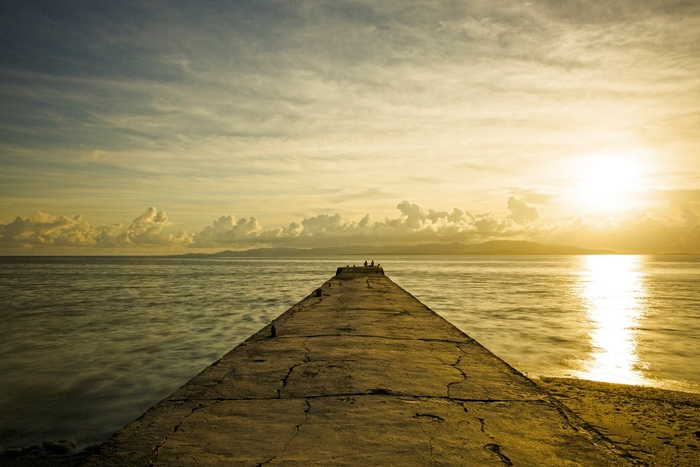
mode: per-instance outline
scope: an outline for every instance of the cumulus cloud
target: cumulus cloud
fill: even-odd
[[[511,196],[508,200],[507,206],[511,213],[507,218],[512,220],[519,224],[523,224],[528,222],[532,222],[538,219],[539,215],[536,208],[528,206],[525,202],[517,200],[515,197]]]
[[[100,244],[114,244],[114,232],[121,228],[121,224],[93,227],[79,215],[74,217],[58,216],[40,212],[31,218],[19,217],[7,224],[0,223],[0,247],[29,247],[35,245],[82,246],[92,246]]]
[[[162,244],[168,240],[160,234],[162,229],[170,224],[165,211],[157,211],[155,207],[150,207],[146,212],[133,220],[132,224],[119,234],[116,238],[116,242],[120,244],[149,244],[153,245]]]
[[[150,207],[145,213],[139,216],[126,228],[122,230],[122,224],[92,226],[79,215],[74,217],[60,216],[39,212],[30,218],[20,217],[9,223],[0,223],[0,248],[26,248],[38,246],[99,247],[123,247],[137,245],[182,245],[191,243],[191,234],[184,232],[177,235],[165,235],[160,231],[170,225],[165,211],[157,211],[155,207]]]
[[[400,243],[442,241],[463,241],[467,242],[493,238],[515,237],[526,230],[510,219],[500,219],[490,213],[473,216],[465,209],[455,208],[450,211],[426,210],[420,205],[404,200],[397,205],[399,216],[374,222],[368,213],[358,222],[344,218],[338,213],[332,215],[326,214],[305,218],[300,223],[292,222],[287,227],[264,230],[254,218],[237,220],[232,216],[223,217],[194,235],[191,247],[242,247],[265,244],[281,244],[306,247],[319,246],[396,242]]]
[[[357,221],[344,218],[339,214],[322,214],[291,223],[284,227],[264,228],[255,217],[237,219],[233,215],[222,216],[198,232],[167,233],[172,224],[165,212],[152,207],[136,218],[125,228],[120,224],[92,226],[80,216],[70,217],[39,213],[31,218],[19,217],[9,223],[0,223],[0,248],[39,248],[52,246],[114,248],[142,247],[155,248],[223,248],[246,249],[265,246],[311,247],[371,244],[377,245],[452,242],[472,243],[500,239],[526,240],[632,253],[700,252],[700,223],[693,204],[696,199],[686,193],[682,197],[668,195],[677,208],[677,215],[661,215],[650,212],[627,219],[609,219],[595,222],[580,215],[555,222],[542,222],[536,209],[511,196],[505,205],[511,213],[502,218],[493,213],[472,214],[461,208],[446,210],[426,209],[421,205],[404,200],[397,204],[398,216],[374,221],[369,214]]]
[[[697,205],[700,192],[700,190],[680,190],[671,194],[670,199],[671,205],[679,212],[681,217],[685,222],[687,227],[692,227],[697,224],[700,217],[693,211],[693,204]]]
[[[425,219],[426,215],[423,210],[421,206],[404,200],[400,203],[399,203],[397,207],[403,216],[405,216],[410,222]]]
[[[228,216],[222,216],[210,226],[206,226],[202,231],[193,236],[193,240],[192,245],[198,247],[207,247],[240,242],[246,238],[261,232],[261,227],[256,218],[252,217],[248,219],[242,218],[237,221],[232,215]]]

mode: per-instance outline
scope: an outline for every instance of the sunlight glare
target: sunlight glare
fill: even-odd
[[[637,327],[645,309],[644,300],[646,293],[643,274],[640,269],[642,259],[638,256],[616,255],[582,257],[581,296],[585,304],[592,328],[589,334],[591,342],[592,350],[585,364],[585,369],[578,375],[582,378],[600,381],[631,384],[643,384],[647,381],[641,372],[643,365],[639,360],[637,349]]]

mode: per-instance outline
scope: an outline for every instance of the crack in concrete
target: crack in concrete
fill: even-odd
[[[152,455],[149,459],[149,467],[153,467],[156,458],[161,447],[166,443],[170,436],[171,436],[178,431],[186,419],[190,416],[196,411],[205,408],[209,407],[209,405],[203,403],[199,403],[197,407],[193,407],[190,412],[180,418],[178,422],[170,432],[163,438],[161,442],[156,445],[153,449]],[[213,401],[213,405],[217,404],[221,401]]]
[[[494,443],[489,443],[484,445],[484,449],[489,451],[493,453],[498,456],[502,463],[507,466],[511,466],[513,465],[510,459],[506,455],[501,452],[501,445]],[[491,439],[495,441],[495,437],[489,433],[486,432],[485,427],[485,419],[477,417],[477,419],[480,423],[480,429],[483,434],[487,436]]]
[[[447,384],[447,397],[451,399],[450,393],[451,385],[467,381],[467,376],[462,369],[457,366],[461,361],[461,359],[467,354],[459,345],[455,345],[462,353],[454,364],[448,364],[457,370],[461,373],[462,377],[462,381],[454,381]]]
[[[416,413],[414,417],[419,419],[422,418],[426,418],[433,421],[439,422],[443,422],[446,420],[445,419],[437,415],[432,414],[428,413]]]
[[[558,404],[553,403],[551,400],[552,404],[551,405],[556,409],[565,420],[569,427],[575,431],[575,432],[579,432],[579,430],[577,426],[573,424],[565,410]]]
[[[433,443],[434,439],[435,438],[431,437],[429,439],[429,455],[431,460],[431,464],[436,465],[437,465],[437,462],[434,456],[434,448]]]
[[[307,339],[333,337],[370,338],[405,341],[416,341],[441,343],[462,344],[467,344],[475,342],[470,338],[465,338],[461,340],[455,340],[432,338],[408,338],[387,336],[375,335],[357,334],[343,335],[336,333],[331,334],[317,334],[286,336],[282,336],[278,335],[276,339],[280,340],[289,339]],[[249,345],[254,343],[265,342],[261,339],[247,342]]]
[[[310,408],[310,403],[308,397],[306,400],[306,408],[304,411],[304,420],[300,423],[294,426],[295,431],[292,436],[285,444],[280,452],[269,459],[256,465],[260,467],[263,465],[268,464],[281,455],[286,451],[288,447],[291,443],[298,435],[300,431],[301,426],[308,422]]]
[[[390,319],[398,316],[407,315],[415,319],[415,316],[409,311],[404,310],[396,313],[389,314],[368,323],[363,323],[358,327],[363,327],[372,326],[381,321]],[[349,335],[352,337],[366,337],[363,335]]]
[[[282,380],[282,386],[277,391],[277,398],[280,399],[281,397],[281,392],[286,386],[288,382],[289,378],[293,372],[295,368],[309,362],[310,360],[310,350],[304,340],[304,344],[306,352],[304,357],[301,362],[296,363],[289,368],[287,373]]]
[[[510,459],[506,456],[500,451],[501,447],[497,444],[493,443],[489,443],[484,446],[484,450],[485,449],[492,452],[497,455],[502,462],[506,466],[511,466],[513,465]]]
[[[428,440],[429,442],[429,456],[431,461],[431,465],[437,465],[437,462],[434,456],[434,447],[433,443],[435,438],[431,435]],[[416,414],[413,418],[429,417],[430,418],[435,417],[440,420],[434,420],[437,421],[442,422],[445,420],[440,417],[430,414],[420,414],[416,413]],[[422,425],[420,428],[422,432],[426,435],[428,435],[428,433]]]
[[[383,388],[375,388],[365,392],[356,392],[342,393],[322,394],[279,397],[258,397],[220,398],[198,399],[189,398],[185,399],[168,399],[168,402],[193,402],[200,401],[204,402],[211,401],[228,401],[232,402],[239,401],[259,401],[283,399],[293,400],[304,399],[314,399],[338,397],[384,396],[417,400],[439,400],[462,404],[465,403],[483,403],[487,404],[496,403],[541,403],[544,401],[537,399],[480,399],[458,398],[442,396],[425,395],[421,395],[402,393],[396,393],[390,390]],[[464,407],[465,412],[469,411]]]
[[[492,399],[489,395],[489,391],[488,391],[486,386],[482,384],[481,387],[482,387],[482,391],[486,394],[487,400],[492,400]]]
[[[231,372],[225,375],[221,379],[213,380],[209,382],[201,382],[196,380],[201,376],[201,374],[189,381],[175,392],[185,391],[186,392],[190,392],[196,395],[204,392],[221,384],[229,377],[235,374],[237,368],[234,368]],[[213,399],[202,399],[194,397],[180,399],[168,398],[164,399],[170,402],[184,402],[202,400],[204,401]],[[202,384],[202,386],[197,387],[197,384]],[[206,383],[206,387],[201,387],[205,385]]]

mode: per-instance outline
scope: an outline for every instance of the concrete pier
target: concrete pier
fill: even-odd
[[[539,387],[411,296],[374,267],[339,268],[337,275],[111,438],[86,464],[92,466],[152,466],[369,465],[519,466],[630,466],[632,461]]]

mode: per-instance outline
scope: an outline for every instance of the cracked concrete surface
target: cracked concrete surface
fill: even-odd
[[[677,467],[700,466],[700,394],[687,393],[644,387],[560,378],[541,378],[538,383],[557,400],[565,404],[584,420],[586,424],[649,466]]]
[[[86,464],[93,466],[190,466],[334,465],[615,466],[629,465],[633,460],[626,452],[613,449],[609,440],[577,419],[539,387],[415,299],[374,268],[344,268],[325,284],[108,440]],[[270,336],[274,324],[277,336]]]

